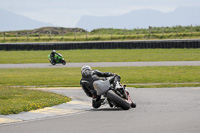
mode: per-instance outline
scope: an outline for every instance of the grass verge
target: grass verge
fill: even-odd
[[[67,62],[127,62],[146,61],[191,61],[200,60],[200,49],[113,49],[107,49],[105,50],[57,50],[57,52],[62,54]],[[51,51],[1,51],[0,64],[19,63],[49,63],[48,59],[48,55],[49,55]]]
[[[70,98],[58,94],[47,92],[40,91],[36,90],[29,90],[20,88],[6,87],[0,87],[0,114],[3,115],[11,114],[15,114],[19,113],[23,111],[28,111],[46,107],[57,105],[63,103],[70,101]]]
[[[0,35],[0,43],[12,43],[31,42],[71,42],[76,41],[74,42],[82,41],[80,42],[87,41],[119,41],[138,40],[153,40],[172,39],[199,39],[199,35],[200,35],[199,31],[197,32],[193,32],[191,35],[191,32],[185,33],[187,32],[179,33],[165,33],[164,35],[161,33],[155,33],[150,35],[148,32],[143,34],[129,33],[124,34],[124,32],[113,34],[111,36],[111,33],[101,34],[99,37],[99,33],[94,34],[94,33],[89,34],[88,33],[87,38],[85,34],[81,34],[76,36],[74,36],[74,34],[64,36],[60,35],[47,36],[43,35],[39,37],[38,35],[36,36],[28,36],[30,37],[25,36],[21,36],[16,38],[16,35],[10,35],[12,36],[7,35],[4,39],[4,36]]]
[[[159,83],[163,83],[162,87],[167,85],[165,84],[172,84],[169,86],[177,86],[176,83],[189,83],[184,86],[188,86],[197,85],[194,83],[199,83],[200,81],[200,66],[146,66],[144,67],[114,67],[98,68],[94,68],[92,69],[97,69],[101,71],[108,72],[112,72],[120,75],[122,79],[120,83],[127,84],[146,84]],[[2,85],[13,86],[41,86],[43,85],[48,86],[52,86],[56,85],[61,86],[70,86],[68,87],[76,86],[80,86],[79,84],[81,77],[80,68],[58,68],[60,69],[54,68],[31,68],[21,69],[17,68],[19,69],[0,69],[0,84]]]

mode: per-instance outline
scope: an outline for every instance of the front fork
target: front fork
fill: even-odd
[[[124,89],[127,96],[127,100],[131,105],[132,103],[132,102],[131,98],[127,89]]]
[[[131,104],[132,104],[132,101],[128,91],[125,87],[127,86],[125,84],[123,87],[119,84],[116,85],[120,88],[118,88],[115,90],[119,92],[116,93],[121,97],[125,99]]]

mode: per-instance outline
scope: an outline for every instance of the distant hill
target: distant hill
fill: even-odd
[[[35,33],[45,34],[51,32],[53,34],[59,35],[64,34],[65,34],[76,31],[77,32],[85,32],[85,30],[80,28],[71,28],[57,27],[43,27],[41,28],[35,29],[30,32],[34,34]]]
[[[173,26],[180,25],[185,26],[193,24],[194,25],[199,25],[200,23],[200,14],[199,16],[200,11],[200,7],[181,7],[171,12],[166,13],[154,10],[147,9],[143,10],[136,10],[126,14],[118,16],[108,16],[104,17],[88,16],[83,16],[79,21],[76,26],[76,27],[80,27],[89,30],[100,28],[118,28],[122,29],[124,28],[131,29],[139,27],[140,28],[148,28],[148,26],[153,26],[157,27],[166,26]]]
[[[49,26],[53,26],[53,24],[41,22],[34,20],[24,16],[9,12],[10,11],[7,11],[0,9],[0,31],[6,31],[23,30],[27,30],[36,28],[40,27]]]
[[[80,32],[85,32],[85,30],[80,28],[72,28],[56,27],[43,27],[39,28],[31,30],[21,30],[11,31],[7,31],[7,33],[16,34],[17,31],[18,35],[26,35],[27,33],[32,34],[40,34],[38,33],[43,34],[49,34],[51,31],[51,34],[57,35],[68,34],[75,32],[73,31]],[[1,30],[0,33],[2,33]]]

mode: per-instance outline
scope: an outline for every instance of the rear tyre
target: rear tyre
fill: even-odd
[[[65,59],[64,61],[63,59],[62,64],[65,65],[66,63]]]
[[[107,93],[107,97],[118,106],[125,110],[129,110],[130,108],[130,104],[125,100],[118,96],[113,90],[109,90]]]
[[[51,61],[49,62],[53,65],[57,64],[55,62]]]

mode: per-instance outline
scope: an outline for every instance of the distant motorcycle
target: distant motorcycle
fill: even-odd
[[[56,54],[55,57],[55,61],[52,60],[50,56],[51,55],[48,55],[50,63],[53,65],[60,63],[62,63],[64,66],[66,63],[66,62],[61,54]]]
[[[120,107],[125,110],[129,110],[131,107],[134,108],[136,107],[136,103],[135,102],[131,100],[129,93],[125,87],[127,86],[123,86],[118,82],[116,83],[116,87],[114,88],[112,84],[110,84],[110,79],[115,77],[109,77],[108,79],[104,80],[98,80],[93,83],[94,88],[97,92],[97,95],[103,95],[105,99],[102,100],[102,104],[106,98],[110,106],[111,107]]]

